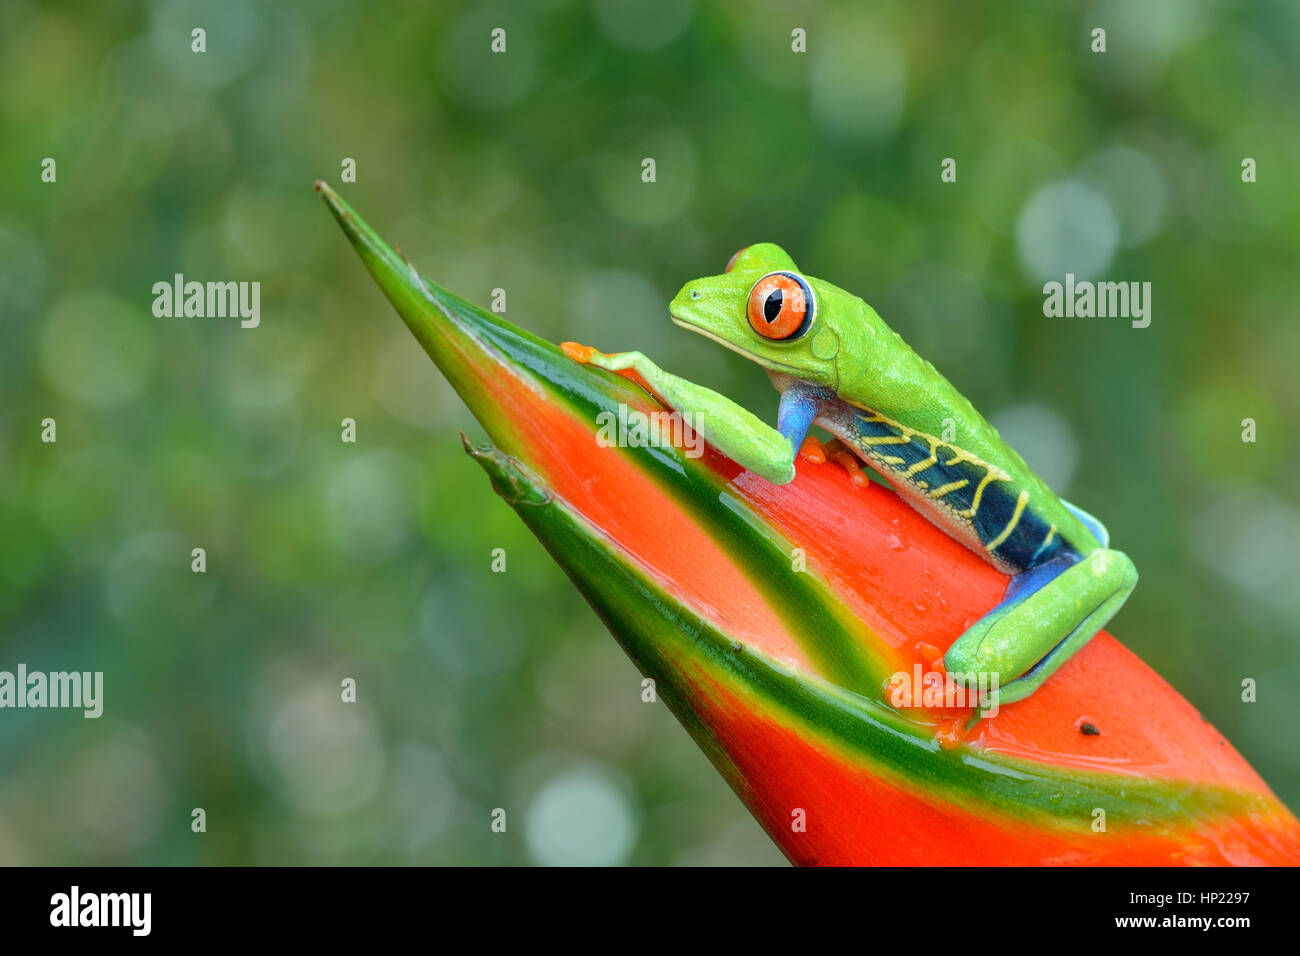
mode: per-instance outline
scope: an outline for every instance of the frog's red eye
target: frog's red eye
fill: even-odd
[[[755,283],[749,295],[747,309],[749,324],[760,336],[775,341],[787,341],[803,335],[811,325],[815,307],[813,295],[807,283],[798,275],[788,272],[773,272],[762,277]]]
[[[731,272],[740,256],[746,251],[748,247],[742,247],[730,258],[724,271],[727,273]]]

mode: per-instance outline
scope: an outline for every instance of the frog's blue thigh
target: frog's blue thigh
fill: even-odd
[[[1138,578],[1131,560],[1121,552],[1098,548],[1083,557],[1072,550],[1014,576],[1002,602],[977,621],[951,645],[943,660],[946,669],[952,673],[996,674],[999,682],[998,704],[1008,704],[1028,696],[1106,624],[1130,594]]]

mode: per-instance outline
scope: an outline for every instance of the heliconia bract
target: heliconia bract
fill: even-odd
[[[552,345],[457,297],[419,274],[323,183],[318,188],[384,294],[487,431],[495,447],[466,449],[486,470],[495,489],[538,537],[782,851],[796,864],[953,865],[1251,865],[1300,863],[1300,824],[1246,762],[1188,702],[1108,633],[1100,633],[1033,696],[981,721],[965,738],[952,734],[970,708],[898,708],[891,704],[890,681],[931,672],[933,660],[971,623],[1000,600],[1007,578],[920,517],[884,486],[856,486],[840,466],[800,461],[794,482],[775,487],[711,450],[692,458],[680,446],[626,447],[595,440],[605,417],[664,410],[635,380],[578,364]]]

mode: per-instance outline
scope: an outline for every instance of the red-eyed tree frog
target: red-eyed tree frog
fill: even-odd
[[[1108,548],[1108,532],[1097,519],[1057,496],[950,382],[892,331],[866,302],[825,281],[802,274],[788,254],[775,244],[759,243],[738,251],[724,273],[688,282],[669,305],[672,320],[762,365],[780,393],[776,429],[720,394],[663,371],[639,351],[608,354],[566,343],[568,355],[612,371],[632,369],[675,411],[692,414],[694,429],[738,464],[778,485],[793,480],[797,456],[818,462],[828,453],[863,481],[858,457],[886,480],[915,510],[1000,570],[1013,575],[1002,601],[957,638],[942,659],[948,672],[998,674],[1000,705],[1026,698],[1105,625],[1134,589],[1138,574],[1127,555]],[[837,439],[824,449],[807,431],[817,423]],[[941,440],[946,419],[954,441]]]

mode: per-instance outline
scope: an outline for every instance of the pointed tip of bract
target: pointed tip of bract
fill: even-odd
[[[323,180],[317,179],[314,183],[313,190],[320,195],[332,213],[355,243],[361,237],[360,233],[364,230],[368,231],[368,227],[359,218],[347,203]]]
[[[322,179],[315,179],[313,187],[314,192],[320,195],[336,216],[342,214],[341,203],[342,201],[335,191]]]
[[[421,327],[428,325],[429,318],[425,313],[429,292],[427,283],[410,262],[390,245],[334,190],[322,180],[317,179],[313,189],[320,195],[367,268],[402,317],[421,341],[426,341]]]

